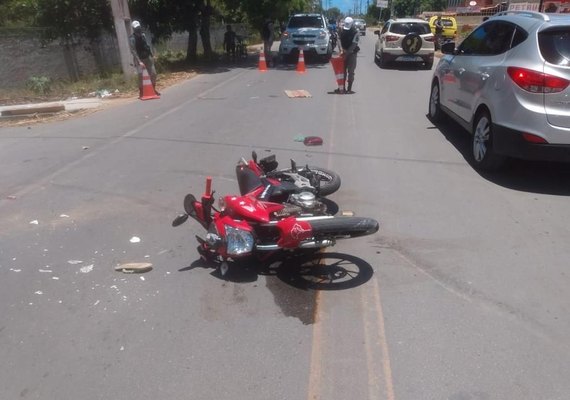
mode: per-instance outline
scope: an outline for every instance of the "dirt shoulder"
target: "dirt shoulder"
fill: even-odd
[[[0,128],[4,127],[25,126],[56,121],[60,121],[83,116],[109,108],[125,104],[131,102],[138,101],[138,90],[121,93],[112,93],[112,96],[101,98],[101,103],[99,107],[79,110],[71,112],[69,111],[62,111],[54,113],[39,113],[19,116],[17,117],[0,117]],[[48,96],[36,97],[26,97],[15,95],[8,96],[0,99],[0,103],[5,106],[18,105],[25,105],[49,102],[55,102],[66,101],[61,98],[56,98]],[[196,72],[175,72],[159,76],[157,83],[157,90],[161,91],[167,88],[193,78],[199,73]]]

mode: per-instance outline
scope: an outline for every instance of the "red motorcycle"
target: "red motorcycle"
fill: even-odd
[[[319,210],[313,212],[309,204],[301,205],[288,202],[281,203],[264,200],[263,193],[258,193],[259,189],[267,192],[267,196],[271,199],[272,184],[257,186],[253,191],[241,196],[228,195],[219,199],[218,210],[214,206],[214,193],[211,189],[211,178],[207,178],[205,192],[199,202],[191,193],[184,198],[184,214],[179,215],[171,224],[178,227],[190,217],[199,222],[207,231],[205,238],[197,237],[199,243],[198,250],[204,260],[216,262],[223,277],[229,269],[228,261],[234,261],[255,255],[261,259],[280,251],[298,252],[307,249],[319,249],[335,245],[337,239],[343,239],[369,235],[378,231],[379,225],[377,221],[371,218],[355,217],[337,217],[324,214]],[[252,178],[251,174],[240,176],[238,173],[238,182],[245,187],[244,179]]]

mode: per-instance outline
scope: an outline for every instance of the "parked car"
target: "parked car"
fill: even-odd
[[[457,35],[457,22],[455,18],[450,16],[442,16],[441,19],[443,27],[442,38],[447,39],[455,39]],[[438,16],[432,16],[429,21],[429,25],[432,33],[435,35],[435,22]]]
[[[282,34],[279,49],[279,55],[286,59],[296,57],[302,48],[304,54],[320,56],[325,62],[329,60],[332,54],[331,35],[325,17],[320,14],[295,14],[290,17],[286,29]]]
[[[354,24],[356,28],[360,33],[362,36],[366,35],[366,27],[367,29],[366,21],[363,19],[359,19],[355,18],[354,20]]]
[[[423,63],[426,69],[431,69],[433,64],[435,47],[434,44],[434,36],[431,31],[428,22],[422,19],[408,18],[392,19],[386,22],[381,31],[377,29],[374,33],[378,36],[375,46],[375,50],[374,54],[375,60],[381,67],[385,67],[390,63],[394,62],[411,63]]]
[[[434,71],[429,102],[429,117],[435,122],[448,115],[461,124],[472,136],[472,161],[476,169],[491,170],[500,168],[508,157],[539,160],[570,161],[570,15],[537,13],[528,11],[518,12],[513,11],[496,14],[480,25],[456,48],[453,42],[444,44],[442,48],[443,55]]]

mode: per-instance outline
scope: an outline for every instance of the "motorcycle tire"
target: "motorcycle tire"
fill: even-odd
[[[310,223],[314,235],[317,236],[339,238],[351,238],[369,235],[376,233],[379,229],[379,224],[375,219],[364,217],[337,217],[333,218],[318,220],[311,220]]]
[[[341,183],[341,179],[339,175],[333,171],[324,168],[313,166],[309,166],[309,170],[313,173],[319,178],[320,183],[320,187],[319,196],[327,196],[337,191],[340,187]],[[306,176],[304,173],[305,169],[306,168],[300,167],[296,171],[301,175]],[[283,170],[283,172],[292,172],[288,168],[287,170]]]

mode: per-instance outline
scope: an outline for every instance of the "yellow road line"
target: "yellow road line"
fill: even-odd
[[[386,397],[387,400],[395,400],[395,396],[393,384],[392,374],[387,339],[384,322],[384,317],[380,295],[380,291],[377,279],[373,277],[373,292],[378,324],[378,337],[382,354],[381,361],[382,359],[382,366],[384,374]]]

